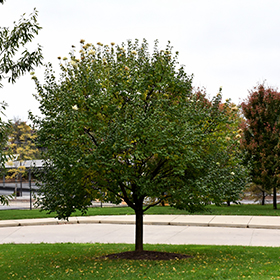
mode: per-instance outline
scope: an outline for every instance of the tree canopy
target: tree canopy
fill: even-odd
[[[31,52],[26,49],[26,44],[32,41],[41,28],[38,24],[37,19],[38,12],[35,8],[34,12],[30,15],[30,19],[26,19],[24,14],[18,22],[19,23],[14,22],[14,26],[11,30],[7,27],[0,27],[0,88],[3,87],[2,81],[6,79],[11,83],[15,83],[17,78],[34,69],[34,67],[42,64],[42,59],[43,59],[41,46],[39,45],[37,49]],[[10,122],[5,122],[0,116],[0,146],[1,144],[0,164],[3,169],[7,160],[7,154],[5,150],[10,129],[11,129]],[[8,204],[8,197],[0,194],[0,203],[4,204]],[[4,101],[0,105],[0,112],[2,115],[7,105]],[[0,0],[0,3],[4,4],[4,0]]]
[[[0,115],[0,161],[1,169],[3,170],[5,167],[5,163],[9,158],[9,156],[6,151],[7,150],[7,146],[8,136],[11,130],[10,122],[5,122]],[[0,195],[0,204],[8,204],[9,198],[9,197],[4,195]],[[5,109],[6,104],[4,103],[0,103],[0,113],[1,114],[3,114],[3,112]]]
[[[204,94],[194,92],[192,86],[192,76],[188,76],[178,62],[178,53],[174,53],[169,43],[164,50],[159,50],[157,40],[150,55],[147,40],[131,42],[117,46],[113,43],[106,45],[99,43],[95,46],[81,40],[81,48],[78,54],[74,45],[69,57],[59,58],[62,72],[59,81],[55,77],[50,63],[46,69],[44,86],[40,84],[37,78],[33,76],[37,86],[37,97],[43,117],[30,116],[38,130],[38,139],[45,147],[45,165],[41,177],[40,199],[39,203],[43,209],[57,213],[58,218],[67,218],[77,209],[85,211],[93,199],[97,199],[119,203],[124,200],[136,213],[136,250],[143,250],[143,212],[167,199],[171,206],[192,211],[202,209],[206,201],[222,202],[224,189],[215,180],[215,176],[224,177],[220,173],[223,156],[219,151],[226,144],[224,127],[232,122],[225,112],[230,105],[229,101],[221,107],[221,92],[209,101]],[[232,171],[231,178],[240,176]],[[231,172],[229,167],[226,172]]]
[[[250,162],[252,167],[251,172],[252,180],[255,184],[260,186],[269,193],[273,188],[274,198],[273,204],[275,209],[277,208],[276,193],[277,188],[279,188],[280,178],[280,163],[279,159],[280,151],[279,141],[280,127],[279,117],[280,111],[280,93],[276,90],[270,87],[266,87],[262,84],[253,89],[247,99],[247,100],[242,103],[242,111],[245,118],[243,129],[242,145],[246,153],[248,162]]]
[[[35,131],[28,125],[23,121],[19,119],[15,119],[11,124],[11,128],[9,134],[9,139],[8,144],[6,148],[7,155],[12,155],[12,160],[16,159],[19,163],[19,168],[15,169],[8,169],[8,178],[13,178],[19,175],[26,175],[26,169],[23,163],[27,160],[40,159],[40,152],[37,146],[36,140],[37,136]],[[9,165],[9,160],[8,163]]]
[[[14,22],[14,26],[11,30],[7,27],[1,27],[0,30],[0,87],[3,87],[1,81],[7,78],[8,82],[15,83],[17,78],[21,76],[27,72],[34,70],[34,67],[42,64],[42,47],[39,45],[36,50],[31,52],[25,48],[26,44],[32,41],[38,33],[41,28],[37,21],[38,12],[35,8],[33,14],[30,14],[30,18],[25,18],[23,14],[18,23]]]
[[[241,198],[245,185],[249,181],[248,172],[248,168],[243,163],[244,155],[240,148],[240,140],[242,132],[240,128],[243,119],[241,116],[240,108],[228,100],[224,103],[220,103],[220,109],[221,113],[226,115],[229,121],[219,123],[218,128],[220,132],[216,143],[217,147],[215,156],[219,162],[219,169],[215,168],[211,176],[216,183],[217,189],[219,193],[217,205],[221,199],[226,202],[230,207],[230,202],[238,203]]]

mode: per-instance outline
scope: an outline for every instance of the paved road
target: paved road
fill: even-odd
[[[90,217],[81,217],[79,223],[75,222],[75,217],[67,224],[59,223],[53,224],[53,220],[42,220],[42,225],[32,225],[32,221],[26,221],[26,226],[18,226],[17,222],[13,221],[16,224],[3,224],[0,228],[0,244],[7,243],[61,243],[65,242],[82,243],[134,243],[134,233],[135,229],[134,225],[126,222],[122,223],[123,219],[119,216],[114,220],[112,216],[100,220],[102,223],[90,222]],[[271,246],[280,247],[280,229],[274,229],[246,228],[234,227],[232,223],[229,223],[230,227],[224,227],[220,225],[212,226],[196,226],[180,225],[176,224],[172,225],[163,224],[159,225],[152,224],[150,216],[148,223],[144,225],[144,243],[159,244],[198,244],[221,245],[265,246]],[[175,217],[169,216],[169,218],[176,219]]]

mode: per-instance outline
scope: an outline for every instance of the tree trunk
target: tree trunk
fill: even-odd
[[[273,209],[277,209],[277,196],[276,187],[273,187]]]
[[[262,205],[265,205],[265,200],[266,194],[263,190],[262,192]]]
[[[142,202],[141,204],[141,208],[140,206],[135,209],[136,220],[135,227],[135,251],[141,252],[142,250],[143,252],[143,217]]]
[[[227,201],[227,206],[230,206],[230,201]]]

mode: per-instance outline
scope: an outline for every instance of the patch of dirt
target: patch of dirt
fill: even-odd
[[[123,252],[114,254],[110,254],[105,256],[103,256],[103,258],[114,259],[119,259],[138,260],[166,260],[183,259],[192,258],[192,256],[183,254],[175,253],[164,252],[150,251],[145,251],[145,250],[141,252],[131,251]]]

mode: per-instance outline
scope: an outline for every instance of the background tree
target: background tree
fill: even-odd
[[[251,199],[255,201],[253,202],[261,202],[262,205],[265,205],[265,199],[267,196],[271,196],[272,194],[271,192],[269,193],[259,185],[257,185],[254,183],[250,183],[246,188],[244,194],[244,198],[247,199]]]
[[[40,152],[37,146],[36,140],[37,136],[36,132],[28,125],[24,122],[20,120],[15,119],[11,124],[11,130],[9,134],[9,138],[7,150],[8,154],[12,155],[13,160],[17,160],[19,163],[19,168],[15,169],[9,169],[8,172],[9,175],[8,178],[13,178],[26,175],[26,169],[23,163],[27,160],[40,159]]]
[[[252,180],[256,185],[260,185],[262,189],[269,193],[270,193],[273,188],[273,208],[277,210],[277,189],[279,188],[280,178],[280,163],[279,159],[280,153],[280,142],[279,144],[280,126],[279,118],[280,112],[280,93],[274,89],[265,86],[262,84],[253,89],[250,93],[246,101],[241,104],[243,114],[245,118],[243,129],[242,146],[247,154],[247,162],[251,161],[252,168],[251,172]]]
[[[216,176],[217,184],[221,185],[222,194],[225,201],[229,207],[231,202],[237,203],[239,199],[240,200],[244,190],[246,184],[249,180],[248,175],[248,168],[243,165],[243,154],[240,148],[240,140],[242,131],[240,127],[242,120],[239,108],[233,103],[229,103],[229,106],[224,106],[227,104],[221,104],[224,113],[226,113],[229,119],[229,123],[223,124],[220,128],[223,134],[223,141],[220,141],[221,145],[220,149],[217,152],[217,158],[220,157],[220,167],[221,169],[219,173],[222,177],[217,174]]]
[[[117,203],[124,201],[135,211],[136,225],[135,250],[143,251],[143,212],[167,199],[171,206],[192,211],[203,209],[205,198],[218,202],[221,196],[213,176],[219,173],[220,168],[216,163],[217,151],[220,147],[221,136],[225,134],[219,128],[231,121],[220,107],[221,99],[220,93],[211,100],[197,96],[192,90],[192,77],[187,76],[183,68],[178,67],[177,56],[172,54],[172,47],[168,44],[165,50],[159,50],[156,41],[153,53],[149,54],[148,45],[145,40],[140,44],[138,40],[117,46],[113,43],[109,46],[98,43],[96,47],[81,40],[80,57],[76,57],[74,47],[70,54],[70,61],[65,57],[60,63],[62,72],[59,82],[54,76],[51,65],[47,67],[43,87],[34,75],[38,93],[37,97],[44,118],[30,116],[38,130],[38,139],[46,148],[44,154],[45,162],[43,171],[40,178],[39,203],[42,209],[57,213],[58,218],[67,218],[77,209],[85,211],[94,199],[100,198]]]
[[[212,135],[213,141],[216,141],[216,151],[212,156],[216,161],[216,167],[210,166],[208,168],[208,176],[215,181],[216,189],[218,192],[216,196],[219,200],[206,200],[206,203],[213,202],[218,205],[222,202],[226,202],[229,207],[231,202],[237,203],[241,198],[246,184],[249,180],[248,173],[248,169],[243,164],[243,154],[240,149],[240,144],[241,132],[240,126],[242,119],[239,108],[235,104],[230,102],[228,98],[225,103],[219,103],[219,110],[221,114],[225,114],[227,118],[227,122],[213,122],[208,120],[206,125],[211,127],[210,131],[213,130]],[[211,104],[207,98],[204,90],[197,89],[196,93],[197,97],[207,106]],[[221,93],[221,87],[220,89],[220,95]]]

